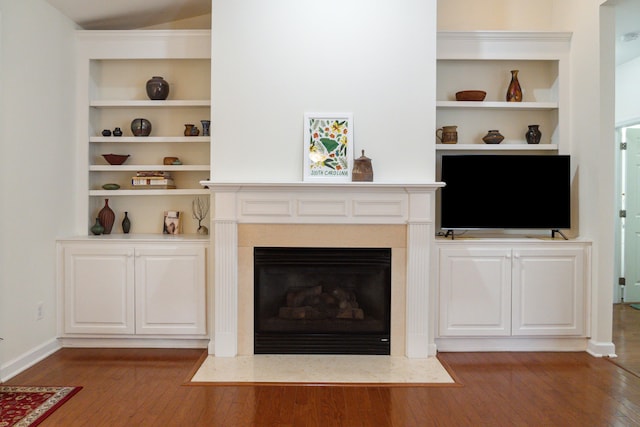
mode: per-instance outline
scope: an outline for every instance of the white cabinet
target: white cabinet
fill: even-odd
[[[508,32],[475,31],[471,32],[439,32],[437,43],[437,77],[436,128],[451,125],[458,126],[458,144],[437,144],[435,149],[443,151],[461,150],[466,151],[488,150],[497,151],[509,150],[518,151],[569,152],[568,112],[569,100],[569,58],[571,33],[549,32]],[[519,70],[518,77],[523,90],[523,102],[506,102],[506,93],[511,77],[511,70]],[[455,93],[463,90],[484,90],[487,94],[484,101],[455,101]],[[526,144],[525,134],[530,124],[538,124],[542,133],[541,144]],[[489,130],[498,130],[506,138],[499,144],[485,144],[482,140]]]
[[[584,336],[586,328],[585,313],[587,312],[586,301],[586,256],[584,247],[565,245],[550,245],[530,248],[513,248],[512,253],[512,303],[511,332],[513,336],[550,335],[571,335]]]
[[[509,248],[446,248],[440,247],[438,252],[439,256],[439,315],[440,335],[458,336],[463,335],[510,335],[511,289],[511,256]]]
[[[470,239],[466,241],[438,241],[439,337],[562,336],[586,336],[587,327],[586,306],[588,300],[590,257],[590,244],[586,242],[546,241],[535,239],[485,241],[481,239]]]
[[[134,315],[134,262],[133,249],[126,247],[106,247],[93,244],[69,244],[63,246],[62,270],[63,280],[63,304],[60,311],[64,316],[64,333],[127,334],[135,334]]]
[[[127,211],[132,221],[132,233],[143,234],[163,232],[156,221],[142,220],[162,218],[163,212],[168,210],[184,212],[182,227],[185,233],[196,233],[197,223],[190,215],[192,201],[195,197],[208,198],[211,193],[199,183],[210,178],[210,136],[203,135],[201,120],[211,120],[210,90],[211,86],[211,31],[199,30],[129,30],[125,31],[77,31],[77,120],[78,194],[84,195],[77,205],[79,222],[77,233],[86,236],[106,198],[119,219]],[[139,173],[148,173],[160,171],[170,174],[174,184],[168,187],[144,188],[132,186],[132,178]],[[171,85],[167,100],[150,100],[146,93],[146,83],[152,76],[162,76]],[[150,136],[134,136],[130,128],[135,118],[144,118],[150,121],[152,127]],[[111,165],[101,155],[112,154],[130,155],[122,165]],[[185,124],[193,124],[199,128],[199,136],[185,136]],[[122,130],[122,136],[102,136],[102,130],[113,130],[117,127]],[[177,157],[182,164],[165,164],[164,158]],[[115,190],[102,188],[106,184],[117,184],[120,188]],[[118,226],[111,232],[120,232]]]
[[[77,239],[58,242],[59,272],[59,329],[62,336],[152,336],[192,337],[206,335],[206,276],[205,257],[208,241],[201,240],[165,242],[139,241],[134,242],[115,239],[97,242],[98,238]]]
[[[135,264],[136,334],[205,334],[205,263],[204,248],[200,246],[189,246],[177,247],[159,245],[151,247],[135,248]]]

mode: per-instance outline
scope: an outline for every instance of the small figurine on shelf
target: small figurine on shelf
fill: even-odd
[[[198,226],[197,233],[203,235],[208,235],[208,228],[202,225],[201,223],[207,215],[209,211],[210,207],[209,199],[207,198],[203,200],[197,196],[192,202],[192,217],[198,221]]]

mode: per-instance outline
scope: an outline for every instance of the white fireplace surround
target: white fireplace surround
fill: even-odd
[[[219,357],[236,357],[238,353],[238,224],[400,224],[407,226],[405,335],[405,356],[412,358],[422,358],[435,355],[436,351],[433,335],[431,293],[434,232],[435,193],[442,183],[302,183],[226,183],[201,181],[212,193],[212,235],[213,253],[214,321],[212,341],[209,347],[209,353]]]

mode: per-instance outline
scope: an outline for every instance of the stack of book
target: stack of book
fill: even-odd
[[[138,171],[135,176],[131,178],[131,184],[134,189],[175,189],[176,187],[174,182],[169,172],[163,171]]]

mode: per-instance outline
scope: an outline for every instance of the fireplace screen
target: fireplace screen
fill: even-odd
[[[291,248],[255,247],[254,252],[254,354],[390,354],[391,248]]]

